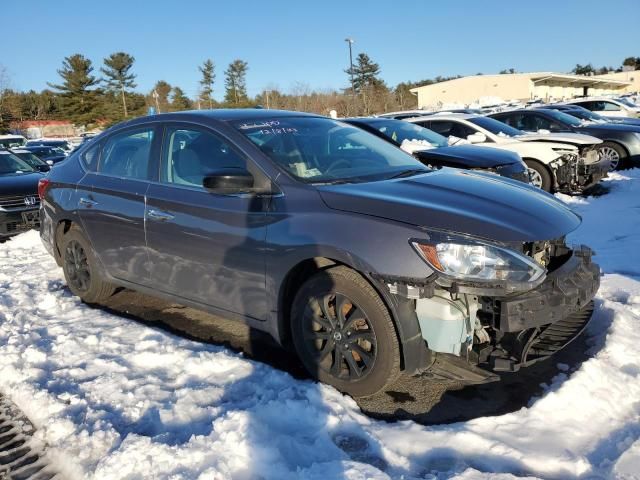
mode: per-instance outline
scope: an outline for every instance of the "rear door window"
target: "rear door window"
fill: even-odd
[[[149,178],[149,160],[154,134],[153,126],[142,129],[131,130],[114,135],[105,141],[98,169],[100,173],[121,177],[145,180]]]
[[[91,147],[81,154],[80,159],[82,164],[88,172],[93,172],[97,171],[100,151],[100,145],[96,144]]]

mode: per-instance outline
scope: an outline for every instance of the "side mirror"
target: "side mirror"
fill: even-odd
[[[204,177],[203,182],[204,188],[213,193],[224,194],[229,194],[245,192],[254,187],[254,178],[247,170],[239,168],[225,168],[210,172]]]
[[[51,170],[51,166],[47,164],[48,165],[37,165],[39,166],[37,168],[39,172],[48,172]]]
[[[486,135],[480,132],[477,132],[467,136],[467,141],[468,141],[473,144],[482,143],[486,143],[487,139]]]

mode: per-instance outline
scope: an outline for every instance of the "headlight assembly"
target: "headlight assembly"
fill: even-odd
[[[515,251],[492,245],[460,239],[460,241],[447,239],[446,241],[432,243],[419,241],[411,241],[412,245],[418,254],[435,270],[447,276],[462,282],[485,283],[495,282],[504,283],[512,282],[516,284],[538,284],[543,280],[546,274],[546,270],[532,259]]]

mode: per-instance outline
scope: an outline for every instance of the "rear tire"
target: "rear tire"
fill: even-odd
[[[108,299],[115,291],[115,286],[105,281],[101,277],[97,260],[89,242],[79,227],[73,225],[62,238],[62,243],[60,247],[63,270],[67,284],[72,293],[87,303],[95,303]]]
[[[538,161],[526,159],[525,162],[529,170],[532,185],[545,191],[553,194],[553,183],[551,175],[545,166]]]
[[[627,154],[625,150],[619,145],[615,143],[611,142],[604,142],[598,146],[598,152],[601,158],[606,157],[610,162],[610,166],[609,171],[613,171],[622,168],[627,158]]]
[[[292,304],[291,319],[292,338],[298,356],[309,373],[315,378],[355,397],[362,397],[372,395],[386,388],[397,378],[400,372],[400,348],[394,325],[387,307],[372,286],[358,273],[344,266],[338,266],[321,271],[309,278],[298,291]]]

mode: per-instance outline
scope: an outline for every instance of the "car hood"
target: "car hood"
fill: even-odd
[[[0,192],[4,195],[8,196],[27,195],[33,195],[37,194],[37,186],[40,179],[44,177],[44,174],[38,173],[26,173],[22,174],[0,175]]]
[[[465,168],[489,168],[517,163],[521,161],[519,155],[513,152],[492,148],[485,148],[467,145],[461,145],[414,151],[413,154],[423,162],[438,161],[443,165]]]
[[[624,117],[610,117],[610,121],[608,122],[609,124],[620,125],[620,124],[625,125],[633,125],[637,126],[640,125],[640,118]]]
[[[552,132],[550,133],[529,133],[518,138],[519,140],[527,142],[528,141],[550,141],[566,143],[576,145],[590,145],[602,143],[600,139],[589,135],[573,133],[556,133]]]
[[[640,125],[621,124],[619,123],[616,124],[612,123],[606,123],[602,124],[594,124],[586,125],[576,128],[580,131],[589,134],[605,134],[611,132],[640,132]]]
[[[421,227],[465,234],[500,242],[531,241],[547,240],[560,237],[574,230],[581,222],[581,218],[566,205],[552,196],[520,182],[504,179],[495,175],[445,168],[440,170],[407,178],[374,182],[325,186],[318,187],[320,195],[329,208],[349,212],[374,216]]]

